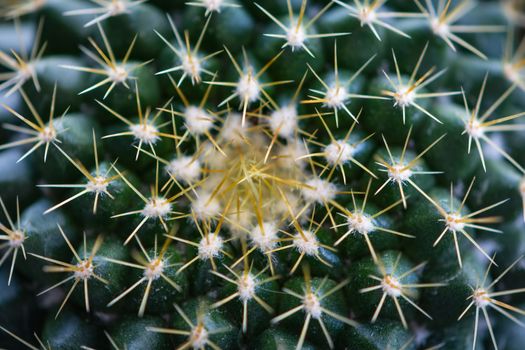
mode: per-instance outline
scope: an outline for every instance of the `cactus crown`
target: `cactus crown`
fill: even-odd
[[[0,284],[0,347],[39,349],[166,349],[174,346],[179,349],[413,349],[518,348],[523,342],[523,231],[525,219],[525,65],[524,14],[519,1],[423,0],[270,0],[262,2],[231,0],[164,1],[160,0],[4,0],[0,5],[0,123]]]

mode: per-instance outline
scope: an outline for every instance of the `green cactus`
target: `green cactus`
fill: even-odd
[[[395,349],[522,349],[525,302],[524,246],[525,238],[525,14],[520,0],[205,0],[0,0],[0,237],[0,349]]]

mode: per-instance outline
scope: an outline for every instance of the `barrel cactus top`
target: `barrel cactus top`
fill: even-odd
[[[521,349],[525,339],[525,157],[525,9],[519,0],[187,0],[0,0],[0,348],[13,349],[414,349]]]

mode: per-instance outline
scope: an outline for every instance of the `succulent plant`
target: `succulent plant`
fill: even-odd
[[[0,349],[64,349],[521,349],[525,341],[525,265],[521,255],[525,252],[525,18],[521,1],[419,0],[171,0],[2,0],[0,4],[0,217]]]

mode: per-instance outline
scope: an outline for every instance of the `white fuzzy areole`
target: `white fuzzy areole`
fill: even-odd
[[[348,216],[347,221],[348,227],[350,231],[356,232],[363,235],[371,232],[375,229],[371,218],[363,213],[357,212],[359,213],[353,213],[353,216]]]
[[[26,238],[25,234],[26,233],[20,230],[15,230],[11,236],[9,236],[8,245],[11,248],[18,248],[22,246]]]
[[[454,213],[449,213],[445,218],[445,222],[448,229],[449,230],[453,232],[457,232],[463,230],[465,226],[465,224],[459,220],[463,219],[462,218],[460,214]]]
[[[521,70],[520,69],[516,69],[514,65],[509,62],[507,62],[503,64],[503,71],[507,79],[512,82],[515,83],[521,82],[524,77]]]
[[[391,180],[397,183],[402,183],[409,179],[412,175],[412,171],[408,168],[405,168],[405,166],[406,165],[398,164],[391,167],[388,172],[388,175]]]
[[[201,239],[199,243],[198,250],[198,255],[201,260],[208,260],[215,257],[219,256],[221,250],[224,244],[223,240],[219,235],[210,234]]]
[[[108,11],[111,16],[115,16],[118,15],[125,13],[127,11],[127,7],[126,1],[122,0],[114,0],[109,4],[107,5]]]
[[[398,279],[393,276],[389,275],[388,275],[386,276],[385,276],[381,283],[382,288],[385,293],[390,296],[393,297],[397,298],[397,297],[401,296],[402,292],[401,284]]]
[[[360,23],[361,26],[373,24],[373,23],[377,18],[377,14],[375,10],[375,9],[365,6],[359,11],[358,16]]]
[[[109,69],[108,68],[107,74],[110,79],[115,83],[121,83],[125,82],[128,78],[129,75],[127,71],[123,65],[115,65],[115,66]]]
[[[197,326],[192,328],[189,342],[190,342],[193,349],[202,349],[207,347],[208,342],[209,338],[209,334],[208,332],[202,324],[197,325]]]
[[[414,103],[415,102],[416,94],[414,90],[407,86],[402,86],[397,89],[397,90],[394,96],[395,104],[397,106],[403,107],[408,107]]]
[[[293,137],[297,128],[298,123],[297,116],[298,118],[297,109],[295,105],[286,105],[275,111],[271,114],[270,123],[270,128],[274,133],[278,132],[278,135],[284,138],[288,138]]]
[[[322,312],[321,305],[319,299],[316,295],[311,292],[309,292],[304,296],[303,301],[303,306],[306,312],[310,314],[313,319],[318,319],[322,316]]]
[[[173,176],[178,180],[182,180],[188,182],[193,182],[199,179],[201,175],[202,169],[201,164],[199,160],[192,157],[186,156],[182,156],[172,160],[166,167],[167,172]]]
[[[182,56],[181,63],[183,72],[190,76],[193,84],[198,81],[200,81],[201,74],[202,68],[201,62],[198,56],[193,54],[187,54]]]
[[[194,106],[187,106],[184,112],[184,117],[187,128],[191,133],[197,135],[201,135],[209,131],[213,126],[213,117],[208,114],[204,109]]]
[[[483,136],[485,132],[484,128],[478,119],[474,119],[474,120],[468,122],[466,127],[466,131],[468,134],[470,136],[477,139]]]
[[[86,184],[86,189],[91,192],[94,193],[98,193],[98,194],[106,192],[108,187],[109,183],[105,177],[101,176],[96,176]]]
[[[243,74],[237,84],[236,91],[242,101],[254,102],[258,100],[260,95],[261,88],[259,83],[255,77],[250,73],[246,74]]]
[[[346,101],[348,97],[348,93],[346,89],[344,87],[340,86],[336,85],[338,86],[332,86],[326,91],[325,96],[326,101],[325,104],[328,107],[337,109],[342,108]]]
[[[449,25],[445,22],[440,21],[439,18],[434,18],[430,20],[430,25],[433,32],[435,34],[443,38],[446,38],[451,34]]]
[[[165,267],[165,263],[162,259],[158,258],[156,258],[149,263],[144,271],[144,277],[145,277],[151,280],[155,280],[161,277],[161,275],[163,272]]]
[[[490,304],[490,300],[488,294],[486,290],[482,288],[478,288],[473,292],[472,296],[475,303],[476,307],[481,307],[483,308]]]
[[[93,274],[94,270],[94,267],[91,261],[86,259],[78,263],[77,263],[75,272],[74,273],[74,277],[79,280],[87,280],[91,278]]]
[[[325,147],[324,151],[325,157],[328,163],[332,165],[337,164],[343,164],[351,160],[355,151],[355,148],[345,140],[338,140],[331,143]]]
[[[164,218],[170,213],[172,209],[172,204],[162,197],[152,197],[148,199],[148,200],[141,213],[144,217],[157,218]]]
[[[249,236],[252,242],[258,247],[260,251],[265,252],[271,251],[277,244],[278,232],[278,228],[276,224],[272,222],[263,222],[262,229],[260,225],[256,225],[252,230]]]
[[[20,66],[16,73],[17,77],[16,79],[22,81],[26,81],[32,77],[36,74],[35,68],[33,62],[29,61],[24,65]]]
[[[319,243],[317,238],[313,232],[307,230],[303,230],[302,234],[298,232],[294,235],[293,240],[293,245],[300,253],[304,253],[308,256],[317,255],[319,248]]]
[[[221,7],[224,1],[225,0],[203,0],[204,7],[205,7],[207,12],[211,12],[215,11],[220,12]]]
[[[48,143],[55,141],[56,141],[57,137],[57,133],[54,127],[47,126],[39,132],[38,136],[39,140],[43,142]]]
[[[129,127],[131,132],[132,132],[135,139],[144,143],[149,144],[155,144],[160,138],[158,135],[158,129],[152,124],[147,123],[145,124],[134,124]]]
[[[329,182],[319,178],[316,178],[309,180],[305,183],[308,187],[301,188],[301,192],[304,199],[308,202],[313,203],[315,202],[320,203],[324,203],[334,199],[337,193],[337,189],[335,185]]]
[[[255,280],[253,276],[249,274],[243,274],[239,280],[238,278],[238,286],[239,299],[242,301],[247,301],[252,299],[255,293],[255,288],[256,284]]]
[[[303,27],[301,26],[297,27],[297,25],[295,25],[291,27],[293,28],[288,29],[286,34],[287,44],[287,45],[291,47],[293,52],[295,49],[299,49],[303,47],[304,47],[304,42],[305,42],[307,38],[306,33]]]

